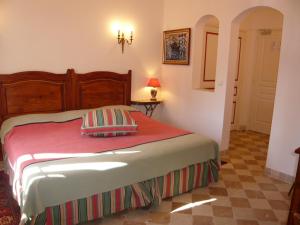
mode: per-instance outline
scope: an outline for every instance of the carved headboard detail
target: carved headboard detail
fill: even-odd
[[[73,69],[69,69],[65,74],[56,74],[47,72],[35,71],[30,71],[4,75],[0,75],[0,126],[5,119],[18,115],[37,113],[46,113],[57,112],[76,109],[95,108],[101,106],[117,104],[129,105],[131,98],[131,70],[126,74],[121,74],[110,72],[99,71],[83,74],[77,74]]]

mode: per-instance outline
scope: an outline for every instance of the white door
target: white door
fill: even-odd
[[[253,90],[250,121],[250,129],[259,132],[263,133],[270,134],[273,112],[274,103],[276,87],[280,53],[281,35],[281,31],[274,31],[270,32],[264,31],[266,32],[259,32],[257,41],[257,54],[256,65],[253,83]]]

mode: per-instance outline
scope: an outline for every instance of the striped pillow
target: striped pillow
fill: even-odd
[[[115,136],[126,135],[137,131],[137,125],[134,119],[130,115],[128,111],[120,109],[112,108],[107,108],[105,109],[99,109],[90,111],[83,115],[83,119],[81,129],[81,134],[86,135],[92,136],[109,137]]]

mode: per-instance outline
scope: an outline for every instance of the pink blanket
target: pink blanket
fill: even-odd
[[[97,153],[136,146],[142,144],[171,138],[188,134],[189,132],[172,127],[151,119],[140,112],[131,112],[132,117],[135,119],[138,125],[138,133],[126,136],[99,138],[84,136],[80,135],[80,129],[82,122],[82,118],[61,123],[45,123],[29,124],[15,127],[6,135],[4,147],[9,161],[11,164],[13,170],[20,170],[15,172],[22,173],[21,171],[28,165],[38,162],[71,157],[76,157],[81,154],[92,153]]]

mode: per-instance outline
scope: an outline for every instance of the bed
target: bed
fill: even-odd
[[[20,206],[22,215],[21,223],[41,225],[46,224],[65,224],[69,225],[82,223],[107,216],[128,209],[144,207],[159,204],[163,199],[187,192],[198,187],[203,187],[218,180],[219,158],[218,145],[213,141],[203,136],[170,126],[151,119],[134,108],[130,106],[131,90],[131,70],[126,74],[99,71],[80,75],[70,68],[65,74],[56,74],[45,72],[25,72],[7,75],[0,75],[1,131],[1,139],[6,170],[9,175],[14,195]],[[82,136],[79,131],[82,123],[82,117],[88,110],[97,108],[120,108],[128,111],[140,127],[136,134],[127,136],[102,138],[94,138]]]

